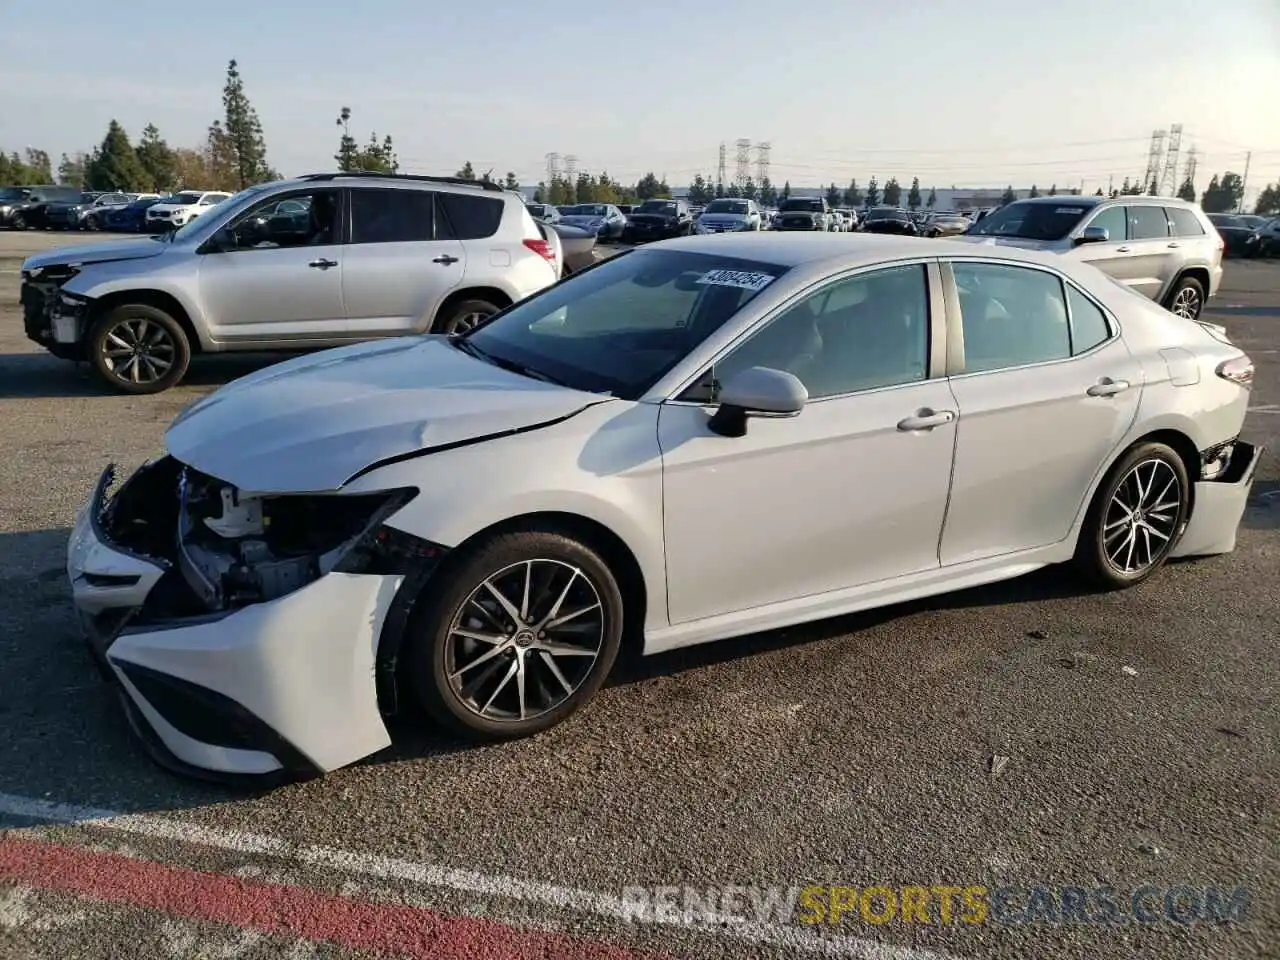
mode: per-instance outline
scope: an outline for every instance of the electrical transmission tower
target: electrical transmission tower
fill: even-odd
[[[723,193],[726,177],[726,145],[723,141],[719,143],[718,158],[718,162],[716,182],[719,192]]]
[[[560,176],[560,163],[561,157],[559,153],[552,152],[545,155],[546,165],[546,185],[549,190],[553,184]]]
[[[1177,181],[1178,165],[1182,132],[1182,124],[1174,124],[1170,127],[1163,171],[1160,180],[1158,190],[1159,195],[1173,196],[1177,192],[1179,185]]]
[[[577,178],[577,168],[578,158],[573,155],[569,155],[564,158],[565,172],[565,178],[570,185],[576,186]]]
[[[1148,157],[1146,172],[1141,185],[1143,194],[1148,191],[1152,183],[1158,179],[1160,173],[1165,139],[1168,131],[1156,130],[1152,134]]]
[[[1197,151],[1194,145],[1188,151],[1185,165],[1184,182],[1190,181],[1194,186],[1198,162]]]
[[[756,145],[757,158],[756,169],[756,183],[757,187],[763,184],[769,177],[771,143],[767,142],[763,142]]]
[[[736,168],[734,182],[740,188],[744,187],[750,176],[750,159],[751,143],[749,139],[737,139],[736,144]]]

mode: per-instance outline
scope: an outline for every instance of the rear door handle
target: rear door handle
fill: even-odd
[[[1131,247],[1124,245],[1116,248],[1116,252],[1125,253],[1130,252]]]
[[[322,258],[309,262],[308,267],[324,270],[338,265],[337,261],[325,259]]]
[[[438,257],[434,258],[432,262],[440,264],[449,265],[458,262],[459,258],[453,257],[446,254]]]
[[[1180,246],[1180,244],[1176,242],[1171,242],[1167,245],[1169,249],[1178,249]]]
[[[927,431],[952,422],[955,418],[955,411],[934,411],[928,408],[924,408],[912,416],[901,421],[896,425],[899,431],[908,432]]]
[[[1094,397],[1109,397],[1128,390],[1132,384],[1125,380],[1114,380],[1110,378],[1104,378],[1096,384],[1088,388],[1087,395]]]

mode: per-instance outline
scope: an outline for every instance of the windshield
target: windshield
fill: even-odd
[[[748,202],[737,200],[718,199],[710,202],[706,207],[704,212],[709,213],[725,213],[745,215],[748,211]]]
[[[274,183],[264,183],[249,187],[205,209],[201,215],[191,220],[184,226],[166,235],[169,241],[182,241],[192,239],[203,241],[210,234],[223,222],[221,216],[214,216],[241,206],[255,196],[275,185]],[[161,202],[178,203],[187,202],[170,197]],[[202,194],[191,194],[183,192],[176,197],[194,196],[198,199]]]
[[[1216,226],[1240,228],[1244,228],[1248,225],[1240,218],[1226,215],[1210,215],[1208,219]]]
[[[548,212],[546,205],[538,204],[530,204],[525,207],[535,216],[545,216]]]
[[[571,207],[566,211],[567,215],[580,216],[593,216],[602,217],[606,215],[606,209],[604,205],[583,204]]]
[[[907,216],[904,211],[894,208],[881,207],[872,209],[868,215],[868,219],[901,219]]]
[[[975,235],[1003,236],[1044,241],[1056,241],[1065,238],[1094,207],[1083,205],[1044,203],[1021,201],[1007,205],[981,219],[969,232]]]
[[[648,200],[641,204],[639,208],[639,212],[644,213],[655,213],[674,214],[677,208],[675,203],[670,201],[654,200]]]
[[[780,210],[784,212],[793,212],[797,211],[806,212],[823,212],[823,202],[821,199],[807,198],[791,198],[783,201],[780,205]]]
[[[186,205],[198,203],[202,195],[201,193],[189,192],[183,192],[172,196],[165,201],[168,203]]]
[[[514,306],[461,340],[461,347],[500,366],[509,367],[577,389],[634,401],[787,269],[782,266],[722,256],[650,248],[621,254]]]
[[[153,198],[144,198],[133,201],[129,206],[132,209],[146,209],[163,201]]]
[[[0,201],[10,201],[23,199],[27,195],[28,191],[20,188],[5,188],[0,190]]]

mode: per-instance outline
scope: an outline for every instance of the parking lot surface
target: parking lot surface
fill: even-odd
[[[79,640],[62,564],[72,518],[108,460],[128,470],[160,450],[165,426],[191,400],[273,358],[198,358],[185,385],[152,398],[108,395],[84,369],[52,358],[24,339],[17,301],[21,257],[72,237],[0,232],[0,800],[0,881],[0,957],[19,959],[82,957],[554,957],[937,957],[1244,958],[1272,956],[1280,935],[1277,670],[1280,617],[1280,262],[1231,262],[1210,314],[1259,365],[1245,438],[1268,446],[1234,555],[1171,565],[1143,587],[1106,596],[1085,592],[1062,570],[919,603],[686,651],[626,667],[576,719],[530,741],[475,749],[402,724],[391,752],[323,779],[253,796],[178,779],[148,762]],[[1248,905],[1236,923],[1110,923],[1030,922],[873,922],[853,906],[840,924],[798,924],[781,915],[736,922],[635,921],[625,888],[651,886],[790,888],[810,885],[1114,889],[1122,904],[1143,884],[1248,890]]]

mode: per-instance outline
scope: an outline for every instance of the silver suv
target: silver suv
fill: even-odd
[[[342,174],[320,174],[256,185],[219,203],[190,224],[164,236],[55,250],[29,258],[23,265],[21,295],[27,336],[63,359],[89,361],[108,384],[125,393],[157,393],[180,382],[193,352],[309,349],[416,333],[455,333],[556,282],[564,260],[558,233],[533,221],[521,196],[493,184],[447,178]]]
[[[1216,229],[1198,206],[1178,199],[1147,196],[1106,197],[1054,196],[1015,201],[993,212],[973,225],[959,240],[1026,247],[1061,253],[1088,262],[1180,316],[1195,320],[1199,316],[1207,298],[1216,294],[1221,281],[1224,244]]]

